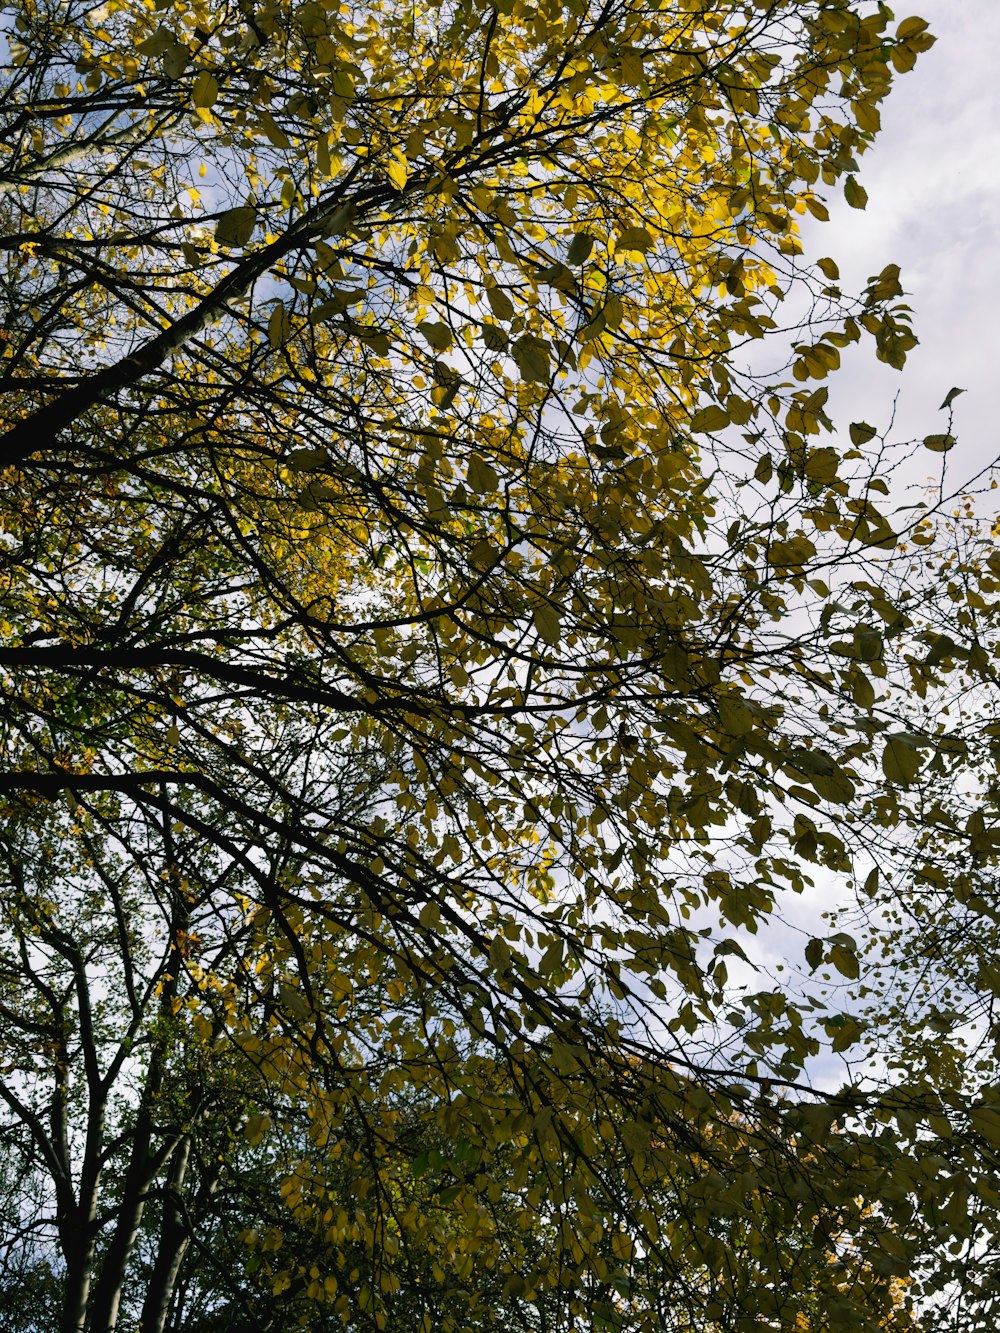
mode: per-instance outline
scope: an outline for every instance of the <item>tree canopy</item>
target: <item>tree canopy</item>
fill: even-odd
[[[989,781],[997,557],[946,485],[899,510],[889,484],[899,448],[875,425],[829,419],[826,382],[855,343],[899,370],[915,341],[898,266],[845,293],[835,259],[810,254],[833,191],[862,209],[861,162],[892,84],[933,41],[924,21],[854,0],[564,0],[449,3],[22,0],[6,9],[0,138],[2,772],[0,1008],[4,1150],[10,1165],[1,1259],[24,1326],[76,1333],[226,1328],[531,1329],[907,1328],[918,1318],[981,1321],[993,1298],[989,1264],[974,1283],[960,1271],[991,1246],[1000,1121],[990,1040],[971,1058],[962,1032],[990,1028],[995,792]],[[781,973],[754,947],[823,893],[865,917],[786,929]],[[932,463],[952,448],[954,392],[924,446]]]

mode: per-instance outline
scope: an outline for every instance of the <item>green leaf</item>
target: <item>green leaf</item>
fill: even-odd
[[[948,434],[936,434],[924,437],[923,441],[924,447],[933,452],[948,452],[955,446],[956,442],[955,438]]]
[[[269,318],[268,325],[268,339],[272,348],[278,349],[287,343],[291,335],[291,325],[288,313],[283,304],[280,300],[275,306]]]
[[[768,549],[767,557],[770,564],[776,567],[801,567],[816,554],[816,547],[809,539],[802,536],[797,536],[784,541],[776,541],[771,543]]]
[[[714,957],[734,956],[745,962],[749,963],[750,961],[742,946],[734,939],[728,938],[721,941],[715,946],[714,953]]]
[[[175,41],[173,35],[167,27],[161,24],[151,36],[137,43],[135,50],[141,54],[153,56],[159,55],[173,45]]]
[[[281,149],[287,149],[292,146],[285,132],[278,124],[271,113],[262,108],[258,113],[259,124],[269,142],[275,147]]]
[[[186,44],[182,42],[173,41],[163,52],[161,64],[166,79],[174,80],[180,78],[190,61],[191,55],[190,51]]]
[[[954,656],[962,651],[952,638],[945,634],[936,634],[931,636],[929,650],[924,660],[924,664],[928,666],[934,666],[948,658]]]
[[[853,444],[859,447],[863,445],[873,438],[877,433],[876,428],[865,422],[851,422],[849,428],[850,438]]]
[[[867,192],[858,182],[854,175],[848,175],[845,184],[844,193],[847,203],[853,208],[862,210],[866,207],[868,200]]]
[[[445,352],[451,345],[453,340],[451,329],[445,323],[424,320],[417,325],[418,330],[435,352]]]
[[[477,494],[484,495],[496,492],[499,484],[499,478],[495,469],[479,453],[475,453],[470,456],[467,469],[467,479],[469,487]]]
[[[534,626],[540,637],[547,643],[554,646],[560,642],[562,633],[560,613],[558,609],[549,602],[540,602],[535,605],[532,613]]]
[[[503,321],[508,321],[514,316],[514,306],[510,298],[502,288],[495,286],[489,286],[486,290],[486,297],[494,316]]]
[[[1000,1147],[1000,1104],[985,1104],[969,1109],[969,1119],[973,1130],[992,1147]]]
[[[806,460],[805,474],[808,479],[828,486],[836,480],[839,461],[839,455],[835,448],[828,447],[809,450]]]
[[[215,238],[220,245],[231,247],[244,247],[249,241],[256,226],[257,214],[255,207],[243,206],[231,209],[223,213],[216,222]]]
[[[549,353],[550,345],[542,339],[529,335],[523,335],[512,346],[511,353],[521,375],[525,381],[547,384],[550,379]]]
[[[593,249],[594,237],[584,231],[575,235],[568,248],[566,258],[567,265],[576,266],[582,264],[588,259]]]
[[[914,16],[901,21],[897,28],[896,35],[898,40],[904,41],[926,31],[929,25],[926,20]]]
[[[862,708],[869,712],[873,710],[876,700],[875,691],[868,677],[861,670],[856,670],[851,677],[852,698]]]
[[[332,79],[332,91],[336,97],[347,101],[354,100],[356,89],[354,77],[351,71],[344,67],[339,67],[333,70]]]
[[[726,733],[735,737],[746,735],[753,729],[753,715],[743,700],[736,696],[728,695],[720,695],[718,699],[718,707],[722,726]]]
[[[882,762],[883,773],[891,782],[907,786],[914,781],[922,765],[922,756],[912,739],[903,733],[888,737],[883,751]]]
[[[612,293],[606,300],[603,311],[606,324],[609,329],[617,329],[621,323],[624,312],[623,302],[616,293]]]
[[[833,964],[842,977],[848,977],[848,980],[856,981],[861,972],[860,966],[857,960],[857,950],[846,944],[834,944],[828,955],[828,961]]]
[[[848,804],[854,799],[856,789],[852,781],[839,765],[834,765],[830,773],[817,773],[810,776],[810,783],[821,798],[831,804]]]
[[[330,462],[329,455],[325,449],[319,448],[303,448],[291,451],[283,461],[286,467],[293,471],[308,471],[323,467]]]
[[[788,762],[799,772],[807,776],[820,775],[829,775],[836,767],[834,760],[827,754],[819,750],[803,749],[793,750],[789,755]]]
[[[880,661],[884,654],[884,640],[878,630],[870,629],[863,629],[857,634],[858,655],[861,661],[868,662]]]
[[[582,342],[590,341],[600,336],[607,328],[607,319],[604,309],[595,311],[592,319],[580,328],[577,335]]]
[[[693,433],[706,433],[724,429],[731,424],[731,420],[727,412],[720,405],[712,404],[701,409],[694,414],[691,420],[690,427]]]
[[[498,934],[491,941],[489,947],[489,958],[493,967],[502,972],[507,970],[511,963],[511,951],[504,937]]]
[[[835,1026],[831,1024],[826,1026],[832,1037],[832,1050],[836,1053],[842,1052],[857,1042],[862,1034],[862,1028],[860,1022],[852,1016],[842,1015],[839,1022]],[[854,972],[846,971],[842,974],[852,979],[858,976],[856,958]]]
[[[616,250],[638,251],[645,253],[653,247],[654,243],[653,238],[645,227],[627,227],[616,239]]]
[[[537,276],[539,280],[562,291],[571,292],[576,291],[576,282],[570,269],[566,264],[556,263],[540,271]]]
[[[247,1140],[252,1146],[256,1146],[264,1139],[270,1128],[271,1121],[269,1114],[250,1116],[244,1127],[244,1134]]]
[[[431,900],[424,904],[419,914],[420,926],[426,930],[433,931],[439,929],[441,918],[440,905],[435,901]]]
[[[195,108],[209,108],[216,102],[219,92],[217,80],[209,71],[202,71],[195,80],[192,91],[192,98]]]
[[[490,350],[496,352],[504,352],[508,348],[509,338],[505,330],[494,324],[484,323],[481,327],[481,334],[484,345]]]

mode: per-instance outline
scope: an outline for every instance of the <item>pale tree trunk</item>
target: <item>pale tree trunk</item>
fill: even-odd
[[[87,1333],[115,1333],[129,1264],[138,1236],[150,1191],[159,1172],[171,1162],[171,1177],[179,1170],[183,1181],[190,1155],[190,1133],[178,1133],[154,1154],[155,1113],[168,1072],[169,1038],[160,1034],[153,1048],[130,1142],[131,1154],[126,1172],[117,1221],[94,1288]],[[189,911],[180,888],[180,875],[176,863],[169,817],[165,817],[163,827],[165,862],[172,895],[167,948],[175,945],[190,924]],[[163,974],[156,1007],[162,1033],[169,1032],[173,1014],[173,1002],[178,990],[178,965]]]
[[[164,1333],[182,1264],[192,1238],[192,1225],[197,1221],[186,1214],[181,1192],[187,1176],[192,1147],[192,1136],[188,1135],[175,1158],[163,1205],[160,1234],[156,1258],[145,1296],[138,1333]],[[216,1164],[198,1192],[198,1202],[207,1202],[215,1192],[222,1169]]]

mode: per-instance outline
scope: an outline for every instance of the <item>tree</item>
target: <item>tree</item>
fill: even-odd
[[[832,258],[808,264],[798,217],[824,218],[823,190],[864,206],[858,163],[895,74],[932,42],[923,22],[845,0],[431,6],[20,4],[4,70],[4,793],[9,953],[3,1018],[20,1053],[3,1084],[12,1150],[53,1183],[65,1329],[111,1332],[136,1267],[176,1291],[193,1239],[168,1206],[170,1173],[184,1166],[224,1106],[205,1070],[232,1061],[237,1092],[252,1077],[308,1110],[331,1143],[342,1127],[362,1124],[369,1220],[356,1224],[388,1283],[344,1308],[390,1318],[393,1270],[384,1267],[385,1227],[407,1170],[394,1169],[398,1106],[425,1106],[443,1142],[482,1145],[473,1179],[441,1203],[466,1237],[473,1201],[536,1191],[534,1234],[548,1236],[571,1283],[653,1272],[631,1311],[636,1327],[781,1318],[781,1236],[801,1236],[816,1317],[860,1329],[886,1310],[924,1240],[892,1118],[893,1091],[811,1086],[806,1063],[826,1046],[847,1053],[862,1038],[853,1005],[765,982],[740,996],[726,958],[740,961],[788,896],[827,872],[848,879],[858,852],[897,864],[904,829],[935,826],[916,796],[928,730],[896,730],[896,626],[923,514],[886,514],[889,448],[871,425],[849,425],[849,442],[832,429],[824,384],[846,346],[872,338],[877,356],[899,368],[914,341],[894,266],[849,299]],[[853,938],[809,939],[805,958],[853,981],[862,965]],[[856,1279],[845,1284],[825,1257],[846,1236]],[[132,1128],[107,1138],[109,1096],[125,1098]],[[774,1210],[765,1229],[736,1223],[755,1198]],[[185,1091],[185,1060],[212,1095],[171,1103]],[[965,753],[937,748],[941,772],[963,766]],[[683,1226],[665,1210],[683,1181]],[[162,1228],[141,1269],[154,1208]]]
[[[97,1282],[83,1297],[92,1327],[104,1326],[111,1301],[122,1324],[149,1330],[332,1328],[409,1328],[560,1329],[581,1318],[600,1328],[727,1328],[748,1307],[796,1328],[828,1326],[827,1304],[853,1289],[887,1317],[878,1327],[912,1327],[890,1284],[852,1248],[857,1210],[848,1206],[821,1248],[809,1244],[817,1219],[810,1189],[776,1196],[746,1189],[748,1173],[767,1151],[793,1169],[796,1154],[746,1120],[601,1125],[601,1155],[563,1160],[552,1129],[580,1112],[571,1102],[530,1118],[520,1112],[506,1071],[473,1052],[451,1059],[451,1075],[475,1091],[443,1103],[412,1074],[400,1093],[374,1091],[375,1061],[358,1046],[385,1020],[382,978],[356,987],[341,1067],[303,1097],[297,1036],[267,999],[244,993],[239,1011],[254,1022],[255,1042],[220,1043],[203,999],[204,979],[249,978],[237,959],[215,956],[197,904],[182,943],[164,933],[159,966],[151,965],[142,926],[164,902],[152,876],[152,900],[135,881],[150,852],[135,838],[133,867],[94,845],[79,811],[53,819],[63,853],[55,867],[34,867],[30,880],[44,890],[80,878],[66,849],[76,846],[114,897],[120,934],[101,938],[99,913],[83,901],[74,927],[66,903],[5,892],[7,909],[34,915],[30,965],[4,959],[4,975],[21,981],[2,1010],[11,1059],[6,1071],[5,1174],[12,1197],[3,1213],[4,1333],[30,1333],[56,1325],[59,1305],[82,1279],[84,1247]],[[504,1106],[516,1120],[496,1142],[466,1138],[462,1126],[484,1106]],[[635,1228],[633,1190],[671,1243],[668,1254],[651,1255]],[[90,1181],[93,1227],[59,1200],[76,1175],[81,1205]],[[398,1040],[422,1015],[397,997],[391,1019]],[[247,939],[257,977],[278,993],[260,940]],[[647,1146],[672,1168],[665,1179],[636,1153]],[[7,918],[14,955],[29,933]],[[803,1154],[802,1173],[822,1169],[814,1151]],[[286,987],[284,1004],[295,1014],[298,996]],[[11,879],[27,867],[8,857]],[[587,1262],[571,1259],[582,1241]],[[39,839],[43,864],[54,855]]]
[[[998,1117],[996,871],[998,846],[996,810],[995,633],[993,626],[1000,571],[995,545],[997,522],[983,521],[983,497],[964,496],[948,511],[926,519],[911,539],[924,558],[918,577],[895,591],[898,610],[888,629],[895,643],[896,742],[915,746],[921,770],[913,789],[920,816],[894,832],[901,859],[870,872],[863,910],[842,908],[840,924],[859,929],[869,961],[861,1020],[880,1059],[893,1071],[892,1108],[881,1113],[921,1169],[908,1186],[924,1230],[917,1267],[924,1296],[925,1327],[967,1333],[995,1320],[998,1311],[996,1174],[1000,1124]],[[951,448],[951,419],[946,433],[928,438],[930,449]],[[888,829],[890,809],[872,805],[867,813]]]

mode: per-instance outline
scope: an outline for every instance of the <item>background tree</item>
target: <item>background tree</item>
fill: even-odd
[[[910,779],[920,818],[900,824],[889,807],[869,803],[865,813],[893,854],[874,856],[862,904],[843,904],[834,924],[856,931],[868,958],[860,1017],[865,1032],[857,1056],[877,1060],[891,1071],[892,1095],[881,1114],[920,1166],[910,1185],[925,1230],[916,1271],[925,1297],[923,1321],[927,1328],[970,1331],[995,1318],[997,1310],[997,1200],[998,1090],[996,1002],[996,644],[992,625],[1000,574],[989,496],[967,494],[941,515],[928,517],[910,539],[923,558],[919,571],[902,564],[895,600],[898,612],[886,626],[895,643],[893,692],[899,703],[893,733],[920,773]],[[928,438],[930,449],[952,446],[950,433]]]
[[[863,1220],[852,1202],[824,1221],[825,1249],[809,1243],[820,1222],[809,1175],[824,1168],[814,1149],[799,1154],[774,1131],[780,1107],[762,1108],[756,1120],[695,1118],[679,1096],[671,1124],[602,1121],[592,1150],[557,1140],[556,1127],[588,1128],[579,1106],[540,1069],[536,1082],[567,1103],[523,1108],[517,1083],[485,1053],[428,1037],[424,1007],[397,991],[387,1004],[384,977],[359,975],[342,957],[341,976],[354,975],[350,998],[324,996],[316,1006],[344,1021],[337,1068],[302,1049],[300,1023],[304,1006],[285,956],[259,921],[216,933],[227,874],[215,865],[211,909],[185,874],[183,837],[169,838],[176,874],[156,873],[155,845],[132,824],[131,858],[93,834],[96,820],[79,809],[21,821],[19,851],[6,841],[4,997],[4,1163],[10,1194],[2,1214],[2,1327],[10,1333],[53,1328],[71,1299],[95,1328],[117,1319],[142,1330],[336,1328],[346,1314],[358,1328],[572,1328],[725,1328],[748,1308],[785,1326],[828,1326],[845,1292],[863,1293],[874,1326],[910,1327],[893,1287],[853,1245]],[[180,882],[188,912],[183,928],[155,929]],[[771,1158],[780,1158],[784,1191],[748,1189]],[[468,1127],[504,1110],[504,1133],[473,1140]],[[249,1035],[236,1042],[218,1015],[236,1008]],[[404,1077],[383,1035],[389,1028],[397,1051],[411,1053]],[[857,1327],[857,1304],[844,1303],[839,1322]],[[646,1249],[651,1224],[661,1236],[657,1254]],[[100,886],[114,910],[101,913],[94,889]],[[636,1204],[649,1214],[637,1231]]]
[[[62,1183],[63,1329],[112,1329],[141,1245],[153,1172],[181,1163],[201,1113],[197,1096],[160,1120],[167,1057],[250,1062],[280,1097],[300,1099],[331,1139],[348,1123],[377,1126],[359,1149],[373,1211],[358,1227],[375,1264],[395,1184],[391,1113],[397,1103],[434,1106],[443,1141],[481,1144],[486,1164],[448,1204],[455,1236],[467,1235],[468,1202],[505,1189],[506,1172],[565,1211],[555,1237],[560,1273],[595,1273],[606,1233],[619,1230],[668,1285],[633,1311],[640,1328],[683,1306],[689,1322],[782,1317],[757,1269],[792,1232],[821,1273],[834,1236],[851,1235],[863,1281],[823,1283],[815,1318],[856,1327],[883,1317],[887,1287],[926,1241],[898,1140],[879,1125],[898,1105],[850,1082],[813,1090],[803,1070],[824,1045],[846,1052],[863,1034],[855,1006],[768,983],[739,995],[726,964],[813,874],[851,875],[858,850],[897,860],[903,830],[935,827],[916,794],[931,731],[899,731],[896,624],[922,516],[882,513],[891,455],[869,424],[834,432],[823,385],[847,345],[866,339],[897,368],[914,340],[895,266],[846,298],[833,260],[805,263],[795,221],[837,184],[861,208],[858,166],[892,79],[931,43],[924,22],[843,0],[641,4],[142,6],[105,6],[22,4],[15,10],[4,78],[4,390],[3,789],[17,834],[7,851],[12,947],[6,982],[39,1008],[11,1018],[22,1051],[5,1087],[14,1122],[58,1113],[74,1057],[103,1050],[134,1086],[128,1151],[100,1138],[108,1066],[97,1064],[47,1173]],[[54,797],[69,805],[90,859],[31,829]],[[857,977],[856,941],[844,931],[808,942],[806,960]],[[750,1199],[768,1200],[776,1218],[744,1244],[730,1223]],[[663,1202],[679,1180],[691,1198],[675,1257]],[[367,1284],[372,1320],[389,1320],[391,1284]],[[369,986],[385,993],[383,1013],[354,1005]],[[943,778],[966,754],[936,746]],[[104,1014],[129,1012],[124,1044]]]

